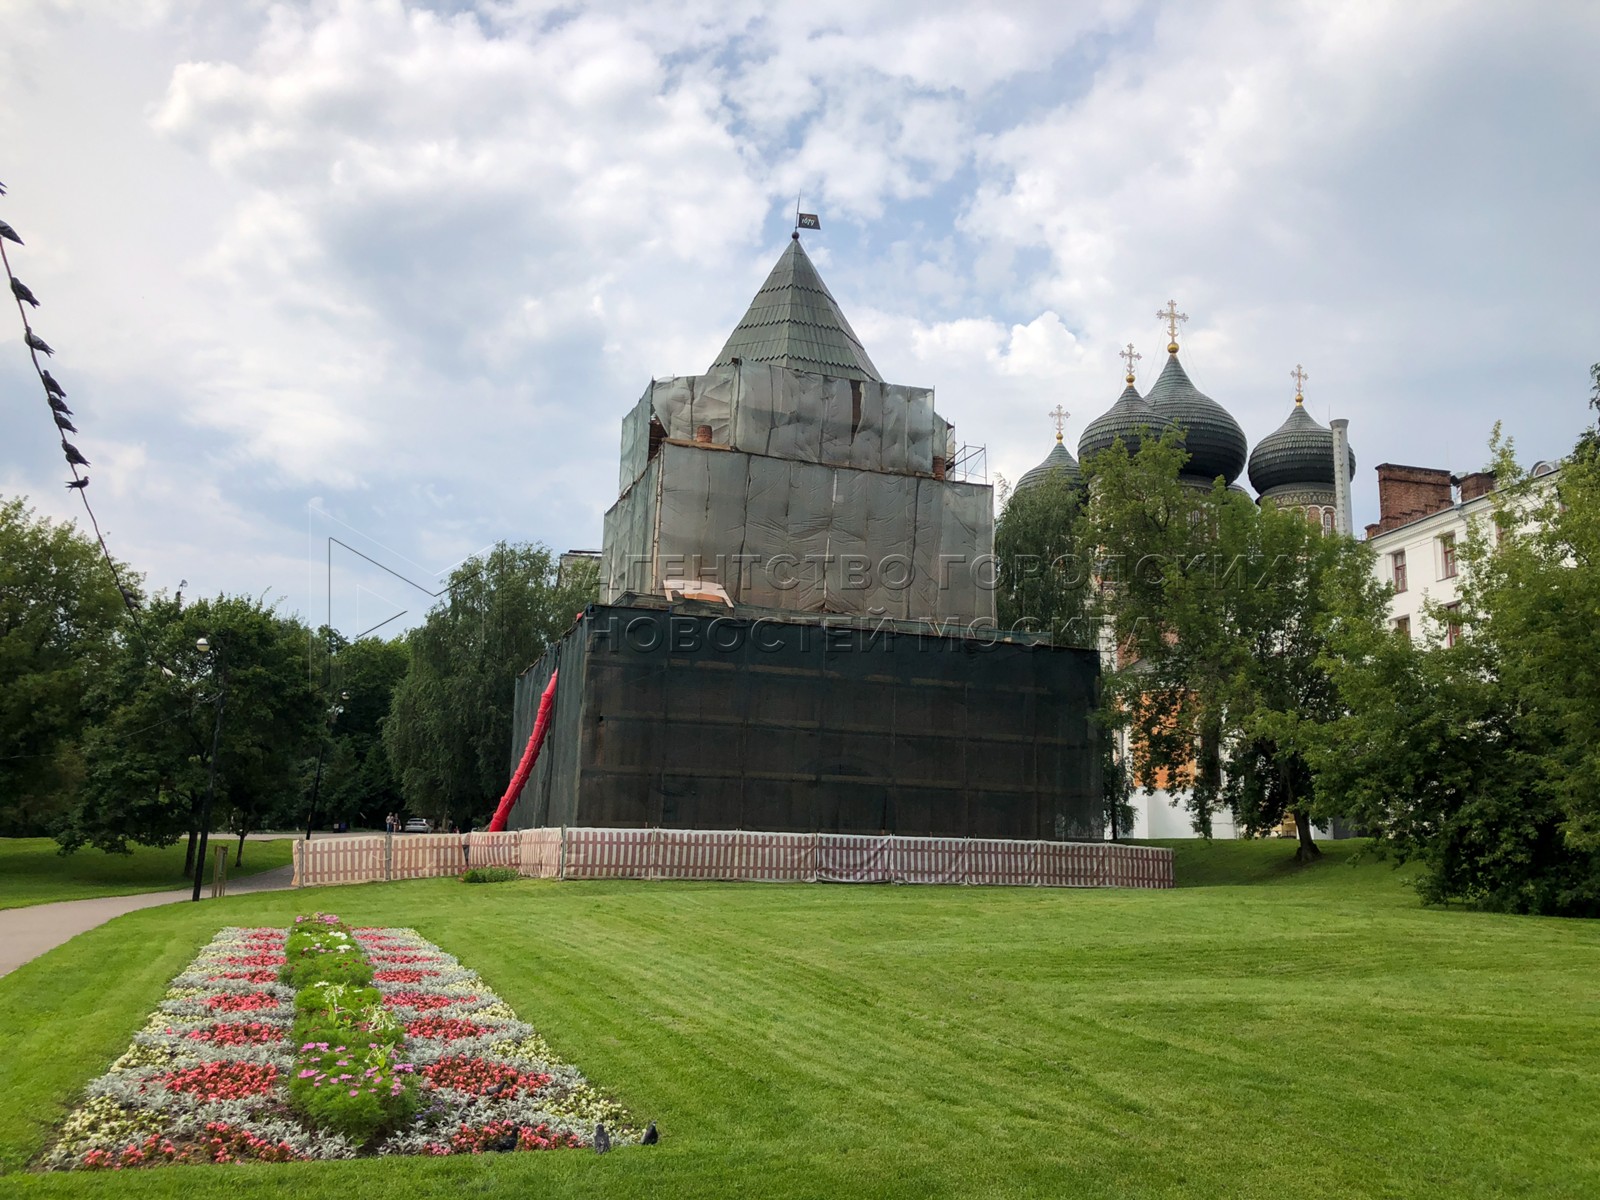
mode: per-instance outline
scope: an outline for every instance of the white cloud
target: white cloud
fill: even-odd
[[[693,0],[568,6],[507,0],[459,10],[391,0],[325,0],[201,9],[167,5],[65,7],[38,2],[7,23],[17,36],[0,51],[0,135],[12,152],[4,213],[30,240],[15,266],[46,301],[40,328],[55,343],[120,550],[158,573],[248,590],[317,550],[306,528],[306,495],[417,562],[443,563],[501,536],[592,544],[613,491],[617,420],[651,376],[702,370],[776,257],[796,191],[825,218],[811,251],[886,376],[937,387],[941,409],[1013,479],[1049,450],[1051,407],[1072,409],[1068,442],[1121,391],[1121,345],[1138,342],[1146,381],[1163,358],[1154,310],[1171,295],[1194,317],[1182,336],[1189,373],[1259,438],[1283,419],[1294,362],[1310,368],[1312,411],[1347,415],[1364,468],[1386,457],[1470,468],[1496,414],[1540,457],[1560,453],[1582,422],[1599,163],[1589,132],[1600,117],[1597,10],[1581,6],[1416,5],[967,4],[840,0],[785,6]],[[22,410],[5,417],[0,477],[62,507],[48,426]],[[1361,476],[1357,511],[1375,500]]]

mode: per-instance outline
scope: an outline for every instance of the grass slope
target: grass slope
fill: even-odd
[[[6,1177],[3,1190],[36,1196],[338,1196],[382,1189],[412,1196],[671,1197],[1589,1196],[1600,1194],[1600,926],[1419,908],[1386,864],[1349,865],[1346,845],[1310,868],[1279,868],[1292,846],[1259,843],[1180,849],[1180,862],[1251,882],[1152,892],[997,889],[523,882],[473,889],[450,879],[242,897],[131,913],[0,979],[0,1167],[22,1169],[87,1079],[105,1068],[195,949],[222,923],[279,922],[317,905],[359,923],[411,924],[477,969],[570,1060],[664,1131],[660,1147],[589,1153]]]
[[[136,845],[130,855],[111,854],[87,848],[63,857],[56,842],[49,838],[0,838],[0,909],[70,900],[184,888],[190,884],[183,872],[186,844],[159,848]],[[212,839],[211,846],[225,845],[229,848],[230,880],[290,864],[292,839],[246,842],[243,867],[233,867],[236,838]]]

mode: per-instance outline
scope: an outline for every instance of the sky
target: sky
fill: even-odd
[[[822,219],[806,247],[886,380],[935,388],[939,411],[1011,481],[1049,452],[1059,403],[1069,447],[1122,390],[1121,347],[1138,347],[1141,391],[1162,367],[1167,300],[1191,316],[1179,337],[1190,378],[1237,417],[1253,445],[1290,414],[1299,362],[1312,415],[1350,419],[1356,527],[1377,518],[1376,463],[1479,469],[1498,420],[1526,462],[1563,455],[1590,419],[1588,366],[1600,358],[1594,278],[1600,258],[1600,6],[1585,2],[1063,3],[651,2],[581,5],[532,2],[10,0],[0,59],[0,214],[25,240],[10,264],[43,303],[31,316],[73,407],[95,507],[113,551],[157,590],[258,595],[349,634],[399,631],[420,618],[451,567],[502,538],[595,549],[616,490],[620,419],[654,378],[704,372],[787,241],[797,200]],[[41,515],[80,516],[16,318],[0,318],[0,495],[25,495]]]

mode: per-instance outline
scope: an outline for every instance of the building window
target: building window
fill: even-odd
[[[1461,639],[1462,633],[1462,625],[1459,615],[1459,602],[1445,606],[1445,642],[1447,646],[1456,646]]]
[[[1334,532],[1334,510],[1330,507],[1323,509],[1322,516],[1322,530],[1324,534],[1330,534]]]
[[[1407,591],[1406,551],[1402,550],[1394,552],[1390,555],[1392,567],[1393,586],[1397,594]]]
[[[1410,621],[1408,616],[1402,616],[1394,620],[1393,626],[1396,633],[1404,635],[1408,640],[1410,637]]]
[[[1455,534],[1443,534],[1439,538],[1441,571],[1440,578],[1445,579],[1457,577],[1456,541]]]

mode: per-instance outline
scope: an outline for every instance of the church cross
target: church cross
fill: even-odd
[[[1126,361],[1127,371],[1130,383],[1134,374],[1135,362],[1142,359],[1142,355],[1135,351],[1134,346],[1130,341],[1124,351],[1119,352],[1119,356]]]
[[[1177,329],[1179,322],[1185,322],[1189,319],[1187,314],[1179,313],[1174,300],[1170,299],[1166,309],[1158,311],[1156,315],[1167,323],[1169,331],[1169,338],[1174,344],[1176,341]]]
[[[1064,424],[1070,413],[1059,404],[1047,415],[1053,418],[1056,428],[1057,442],[1063,441]]]
[[[1296,383],[1296,404],[1303,403],[1303,385],[1305,381],[1309,376],[1298,362],[1291,374]]]

